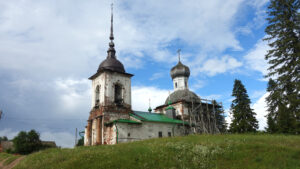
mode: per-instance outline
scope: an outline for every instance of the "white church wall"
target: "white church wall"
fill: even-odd
[[[91,107],[93,108],[95,105],[96,101],[95,97],[96,99],[96,92],[95,92],[98,85],[99,85],[100,89],[99,94],[100,92],[99,100],[99,104],[103,105],[104,104],[104,100],[105,96],[104,98],[105,84],[105,73],[101,73],[99,76],[92,80],[92,103]]]
[[[131,78],[123,74],[115,72],[104,72],[99,75],[99,76],[92,80],[92,103],[91,107],[93,108],[95,106],[96,102],[96,89],[99,84],[100,89],[99,104],[102,105],[113,103],[115,98],[114,92],[115,88],[114,89],[115,84],[121,84],[122,86],[122,97],[125,104],[130,105],[131,105]],[[107,99],[107,103],[105,103],[105,99]]]
[[[188,78],[186,77],[177,77],[173,79],[173,83],[174,91],[179,90],[187,89],[188,87]],[[177,87],[176,85],[177,83]]]
[[[111,72],[106,72],[107,76],[106,83],[106,88],[107,92],[105,94],[107,95],[105,95],[109,102],[114,102],[115,97],[114,92],[115,89],[114,88],[115,84],[121,84],[122,86],[122,97],[125,104],[130,105],[131,105],[131,81],[130,77],[127,76],[119,73]]]
[[[84,140],[84,144],[85,146],[89,145],[88,142],[88,136],[87,135],[88,131],[86,126],[85,128]]]
[[[169,133],[173,136],[179,136],[184,135],[183,128],[183,127],[177,124],[168,123],[148,122],[144,122],[141,124],[119,123],[116,124],[118,129],[118,142],[127,142],[141,140],[153,138],[158,138],[159,136],[159,132],[162,132],[162,137],[169,137]]]

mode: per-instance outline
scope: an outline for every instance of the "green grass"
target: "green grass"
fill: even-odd
[[[110,168],[127,168],[131,169],[152,168],[193,168],[197,169],[202,168],[235,169],[248,169],[246,168],[257,169],[281,168],[288,169],[300,169],[300,136],[268,135],[193,135],[185,137],[181,137],[154,139],[136,142],[112,145],[85,147],[81,147],[73,149],[49,149],[29,155],[17,165],[16,169],[25,169],[29,168],[38,169],[55,169],[57,168],[68,169],[79,168],[77,169]]]
[[[0,162],[1,162],[8,158],[9,157],[13,156],[13,155],[6,153],[2,153],[4,152],[0,153]]]
[[[3,165],[5,165],[3,166],[8,165],[14,161],[21,156],[17,155],[13,155],[9,157],[4,161]]]

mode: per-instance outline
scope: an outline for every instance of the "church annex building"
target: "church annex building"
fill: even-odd
[[[106,59],[100,64],[96,73],[89,78],[92,82],[92,105],[85,129],[84,146],[107,144],[116,144],[122,142],[136,141],[151,138],[164,137],[181,136],[193,133],[219,133],[218,127],[216,123],[215,112],[215,108],[221,105],[214,101],[202,99],[193,92],[188,89],[188,81],[190,74],[190,69],[180,61],[180,56],[178,63],[172,68],[170,73],[173,81],[174,90],[166,99],[165,103],[155,108],[153,113],[151,108],[146,112],[136,111],[132,110],[131,101],[131,77],[134,75],[125,71],[123,64],[117,58],[114,44],[113,27],[113,13],[111,19],[110,41]]]

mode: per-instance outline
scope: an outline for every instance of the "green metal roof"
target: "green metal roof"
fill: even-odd
[[[129,115],[139,120],[144,121],[158,122],[167,123],[185,124],[189,124],[186,122],[182,122],[184,121],[169,118],[166,116],[162,114],[154,113],[144,112],[136,111],[132,111],[134,112]]]
[[[106,123],[106,124],[115,123],[113,122],[127,123],[140,124],[142,123],[140,122],[127,119],[119,119],[117,120],[111,121]]]

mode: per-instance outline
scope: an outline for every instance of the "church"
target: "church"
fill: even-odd
[[[111,14],[111,26],[109,40],[110,38],[109,46],[106,59],[102,61],[98,68],[96,73],[89,78],[92,82],[92,105],[85,129],[84,144],[86,146],[106,144],[115,144],[123,142],[135,141],[152,138],[164,137],[181,136],[194,133],[219,133],[218,127],[216,123],[215,110],[220,104],[215,101],[202,99],[193,92],[188,89],[188,81],[190,73],[190,69],[180,61],[180,53],[178,53],[179,57],[178,63],[172,68],[170,73],[173,81],[174,90],[166,99],[165,103],[155,108],[153,113],[151,108],[146,112],[136,111],[132,110],[131,101],[131,79],[134,75],[125,71],[124,65],[117,59],[114,42],[113,27],[113,14]]]

